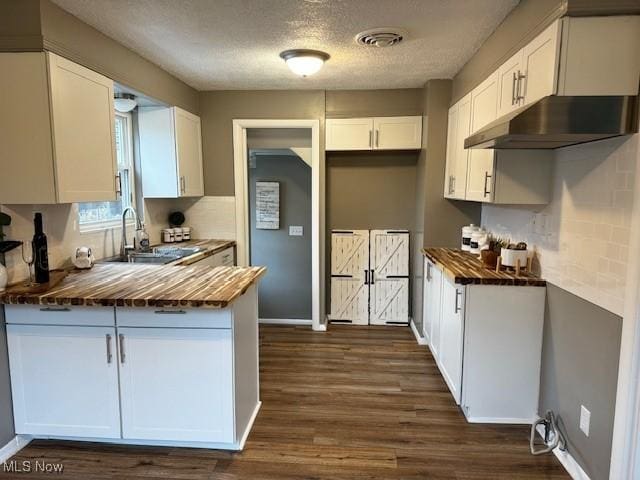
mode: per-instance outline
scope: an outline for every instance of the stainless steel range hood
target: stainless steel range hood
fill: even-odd
[[[553,95],[544,98],[533,104],[519,109],[489,124],[466,139],[464,143],[464,148],[523,149],[553,149],[618,136],[632,134],[638,132],[638,116],[637,112],[638,96],[557,96]]]

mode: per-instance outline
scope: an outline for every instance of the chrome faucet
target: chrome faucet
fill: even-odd
[[[122,215],[122,232],[120,253],[121,257],[128,257],[130,252],[134,251],[136,249],[135,242],[135,237],[134,235],[133,243],[128,245],[127,242],[126,220],[126,216],[128,212],[132,212],[135,222],[136,226],[136,230],[140,230],[142,226],[136,211],[133,207],[129,206],[124,209]]]

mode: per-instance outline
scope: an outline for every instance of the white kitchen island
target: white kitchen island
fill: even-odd
[[[73,274],[46,294],[23,296],[12,295],[10,291],[0,297],[5,306],[15,426],[16,433],[34,438],[80,440],[132,444],[179,446],[238,450],[242,449],[259,409],[257,282],[265,269],[232,267],[164,267],[158,266],[98,265],[90,272]]]

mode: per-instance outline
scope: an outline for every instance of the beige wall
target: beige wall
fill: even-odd
[[[0,4],[0,51],[36,51],[45,49],[56,53],[102,74],[122,84],[165,103],[178,106],[197,114],[199,110],[199,99],[197,91],[164,70],[60,8],[48,0],[3,0]]]
[[[422,89],[361,90],[326,91],[326,118],[338,118],[384,116],[397,116],[422,115],[421,99]]]
[[[307,91],[218,91],[200,92],[201,119],[202,123],[205,195],[234,195],[233,147],[232,124],[233,119],[319,119],[321,126],[321,164],[324,157],[324,115],[325,95],[324,91],[305,90]]]
[[[567,0],[522,0],[518,6],[513,10],[489,37],[475,54],[463,67],[453,79],[451,104],[456,102],[470,91],[511,56],[531,40],[555,19],[563,15],[567,8]]]
[[[415,192],[415,179],[417,152],[404,153],[327,153],[327,230],[329,235],[331,229],[414,229],[416,201]]]

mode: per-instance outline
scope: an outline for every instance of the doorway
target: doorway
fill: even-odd
[[[261,261],[267,264],[267,274],[263,282],[265,291],[259,306],[261,317],[286,321],[310,320],[314,330],[326,330],[326,325],[321,319],[321,276],[320,141],[320,129],[319,120],[233,120],[237,255],[238,265],[251,265]],[[303,183],[305,176],[310,177],[310,191],[306,194],[310,204],[310,211],[305,221],[298,221],[301,217],[294,215],[296,208],[289,200],[293,185]],[[310,276],[307,264],[300,268],[295,267],[280,243],[285,242],[297,247],[297,254],[304,264],[305,239],[310,241]],[[293,290],[284,285],[278,285],[278,278],[282,279],[293,272],[300,286]],[[310,314],[308,318],[284,318]],[[262,208],[260,212],[256,209],[260,197]],[[305,196],[299,192],[295,197],[298,201]],[[271,210],[264,210],[264,204],[271,205]],[[306,281],[300,281],[302,275],[307,276]]]

